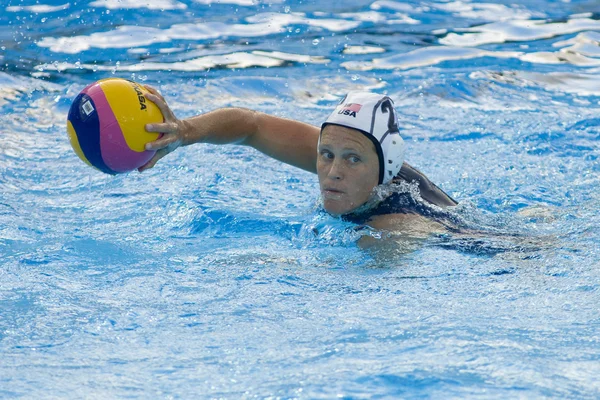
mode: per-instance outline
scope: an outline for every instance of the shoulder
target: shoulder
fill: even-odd
[[[396,178],[397,179],[408,182],[416,182],[418,185],[421,197],[428,202],[442,208],[457,205],[458,203],[431,181],[420,171],[405,162]]]
[[[446,232],[446,228],[441,224],[418,214],[404,214],[397,213],[393,214],[373,215],[365,224],[377,230],[400,232],[409,236],[420,237],[425,237],[435,233],[442,233]]]
[[[379,238],[367,235],[363,236],[359,239],[358,244],[361,248],[376,252],[374,254],[384,255],[409,253],[420,247],[421,243],[433,234],[441,234],[446,232],[444,226],[417,214],[388,214],[374,216],[364,225],[366,225],[379,231],[383,234]]]

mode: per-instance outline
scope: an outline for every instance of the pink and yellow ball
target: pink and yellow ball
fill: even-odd
[[[145,144],[157,139],[161,134],[146,132],[145,124],[163,122],[163,116],[157,106],[146,98],[147,89],[135,82],[119,78],[110,78],[98,81],[85,87],[74,100],[68,113],[67,130],[73,150],[83,161],[103,172],[110,174],[129,172],[147,163],[156,152],[145,150]]]

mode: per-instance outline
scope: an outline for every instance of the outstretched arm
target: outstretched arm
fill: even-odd
[[[229,144],[248,145],[278,160],[314,173],[316,172],[316,163],[319,128],[297,121],[277,117],[251,110],[239,108],[224,108],[184,120],[179,120],[168,106],[163,97],[154,88],[146,86],[150,93],[146,97],[156,104],[162,112],[164,119],[163,123],[147,125],[146,129],[150,132],[160,132],[165,133],[161,138],[147,145],[147,150],[157,150],[156,155],[145,165],[141,167],[140,171],[153,167],[157,161],[180,146],[184,146],[196,143]]]
[[[155,156],[146,164],[139,168],[140,172],[153,167],[157,161],[180,146],[184,146],[199,143],[248,145],[275,159],[316,174],[317,147],[320,128],[302,122],[277,117],[251,110],[239,108],[227,108],[221,109],[180,121],[174,114],[158,91],[150,86],[146,86],[149,92],[146,97],[156,104],[163,113],[164,123],[146,125],[148,132],[160,132],[164,134],[161,138],[147,145],[147,150],[156,150]],[[428,179],[425,175],[405,162],[397,178],[410,182],[417,181],[423,199],[441,207],[452,206],[458,204]]]

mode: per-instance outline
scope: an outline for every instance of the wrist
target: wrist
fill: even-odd
[[[193,132],[193,125],[189,120],[185,119],[184,120],[180,120],[180,132],[181,146],[187,146],[192,144],[195,143]]]

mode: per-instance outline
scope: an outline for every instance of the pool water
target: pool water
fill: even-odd
[[[5,0],[0,10],[0,397],[5,398],[447,398],[600,398],[600,225],[598,192],[600,165],[600,13],[594,0],[504,2],[349,0],[344,2],[235,0],[97,0],[93,1]],[[417,243],[399,241],[404,251],[376,253],[359,249],[352,226],[319,212],[317,177],[277,162],[247,147],[198,145],[177,150],[148,172],[109,176],[87,167],[72,151],[66,133],[66,115],[72,100],[86,84],[108,77],[124,77],[159,87],[178,116],[187,117],[225,106],[246,107],[319,125],[346,91],[359,88],[388,94],[395,99],[407,147],[407,159],[461,203],[455,214],[467,225],[487,233],[476,238],[436,237]]]

